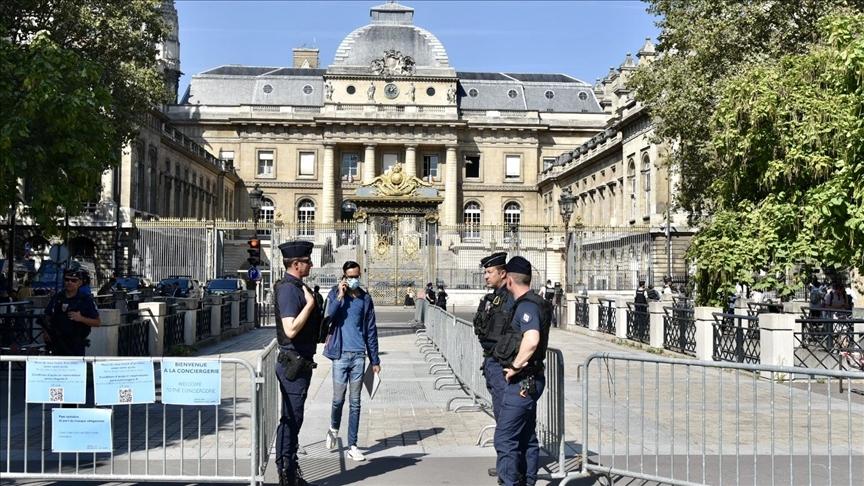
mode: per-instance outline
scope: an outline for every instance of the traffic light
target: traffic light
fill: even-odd
[[[247,251],[250,256],[246,259],[250,265],[254,267],[259,265],[261,261],[260,259],[261,255],[260,239],[254,238],[247,241],[248,245]]]

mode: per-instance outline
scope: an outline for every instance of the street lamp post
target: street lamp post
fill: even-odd
[[[559,210],[564,223],[565,235],[565,275],[567,279],[566,291],[572,291],[572,283],[570,282],[569,265],[570,235],[569,226],[569,222],[573,212],[574,198],[572,195],[572,190],[568,187],[563,189],[559,198]]]

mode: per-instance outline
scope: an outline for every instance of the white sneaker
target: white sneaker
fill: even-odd
[[[326,432],[325,444],[326,448],[331,451],[336,448],[338,431],[331,428]]]
[[[360,452],[356,445],[350,447],[349,451],[347,453],[348,457],[355,461],[365,461],[366,457]]]

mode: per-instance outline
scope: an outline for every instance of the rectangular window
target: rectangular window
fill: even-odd
[[[345,153],[342,155],[341,168],[341,179],[351,182],[358,179],[358,175],[359,155],[352,153]]]
[[[228,168],[233,167],[234,163],[234,151],[220,151],[220,159],[224,162],[223,167]]]
[[[274,177],[275,173],[274,168],[274,150],[259,150],[258,154],[257,177]]]
[[[431,179],[435,180],[439,178],[438,167],[439,161],[439,157],[436,153],[431,155],[423,155],[423,178],[427,180],[431,178]]]
[[[300,152],[299,157],[300,162],[299,167],[299,175],[304,176],[313,176],[315,167],[315,152]]]
[[[505,179],[516,179],[520,178],[521,172],[521,156],[517,155],[507,155],[505,161]]]
[[[465,173],[465,178],[480,178],[480,155],[466,155],[464,159]]]
[[[384,153],[382,161],[383,161],[382,171],[386,171],[396,164],[398,161],[398,154],[394,153]]]

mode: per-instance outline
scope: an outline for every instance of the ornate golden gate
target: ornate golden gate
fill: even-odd
[[[367,223],[366,262],[367,287],[375,302],[382,305],[403,305],[407,293],[413,297],[425,286],[426,280],[429,276],[430,256],[428,241],[428,224],[423,215],[403,214],[384,214],[380,215],[370,215]]]

